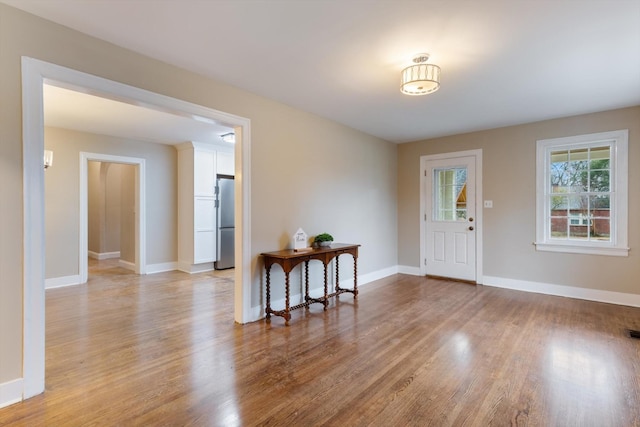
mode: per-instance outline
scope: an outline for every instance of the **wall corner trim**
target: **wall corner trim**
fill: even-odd
[[[118,266],[125,269],[135,272],[136,270],[136,264],[122,259],[119,259],[118,262]]]
[[[214,262],[207,262],[196,264],[192,264],[188,262],[178,261],[175,269],[190,274],[205,272],[214,270]]]
[[[94,259],[98,260],[102,260],[120,258],[120,251],[117,251],[100,253],[89,250],[88,253],[88,257]]]
[[[77,285],[82,283],[80,275],[69,275],[71,276],[66,276],[51,278],[45,280],[45,289],[49,289],[63,287],[68,286]]]
[[[403,265],[399,265],[398,268],[398,273],[416,276],[421,276],[423,275],[421,271],[420,267],[407,266]]]
[[[148,264],[147,267],[147,274],[153,274],[172,271],[179,270],[178,266],[178,262],[164,262],[166,263]]]
[[[0,408],[2,408],[19,402],[23,400],[23,386],[24,386],[22,377],[14,380],[3,383],[0,383]]]

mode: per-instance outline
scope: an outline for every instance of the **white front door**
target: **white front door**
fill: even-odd
[[[479,224],[476,215],[476,155],[454,157],[433,156],[436,158],[425,157],[423,177],[425,194],[423,195],[424,205],[424,267],[425,274],[476,282],[476,235]]]

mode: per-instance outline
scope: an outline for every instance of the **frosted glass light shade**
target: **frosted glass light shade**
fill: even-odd
[[[421,63],[416,65],[410,66],[404,69],[401,74],[401,92],[408,95],[423,95],[435,92],[440,86],[440,77],[441,69],[437,65]]]

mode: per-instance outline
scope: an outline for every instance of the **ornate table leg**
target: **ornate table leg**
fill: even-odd
[[[290,312],[290,287],[289,272],[285,272],[285,286],[286,290],[285,301],[285,325],[287,326],[289,325],[289,321],[291,317]]]
[[[270,321],[271,314],[270,295],[270,273],[271,265],[269,265],[266,269],[266,317],[267,321]]]
[[[357,285],[357,276],[358,278],[357,271],[357,258],[355,255],[354,258],[354,299],[356,299],[358,294]]]
[[[305,298],[306,308],[309,309],[309,302],[310,298],[309,293],[309,274],[308,269],[309,261],[305,261]]]
[[[335,290],[337,294],[339,294],[341,290],[341,289],[339,285],[339,256],[338,254],[335,258],[336,266],[336,279]]]
[[[327,265],[328,264],[324,263],[324,297],[323,304],[324,310],[327,310],[328,300],[328,282],[327,269]]]

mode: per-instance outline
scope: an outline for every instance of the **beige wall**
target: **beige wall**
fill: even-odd
[[[136,166],[123,164],[101,162],[101,169],[105,169],[104,206],[104,215],[103,236],[100,253],[105,253],[116,252],[120,251],[121,232],[122,188],[135,188],[135,179],[128,182],[123,180],[123,171],[130,167],[134,174]]]
[[[483,152],[483,195],[485,200],[493,200],[493,209],[484,209],[484,275],[488,276],[636,294],[640,294],[640,255],[636,250],[640,245],[640,231],[636,219],[640,214],[640,167],[640,107],[623,109],[465,134],[400,145],[398,149],[398,216],[399,220],[398,239],[398,260],[400,265],[419,267],[419,204],[420,156],[481,148]],[[536,140],[608,131],[629,128],[629,245],[631,249],[629,257],[619,257],[556,253],[536,251],[532,243],[535,239],[536,167]]]
[[[128,167],[135,168],[135,166],[108,162],[88,161],[88,250],[99,254],[120,252],[121,214],[122,209],[121,202],[121,189],[123,185],[122,178],[123,169]],[[130,182],[129,185],[134,186],[135,182]]]
[[[0,272],[0,384],[22,376],[22,218],[21,56],[28,56],[251,119],[251,183],[252,305],[262,305],[262,270],[257,256],[260,252],[282,248],[298,227],[303,227],[310,235],[326,231],[333,234],[338,241],[362,243],[358,273],[364,274],[395,266],[397,250],[396,146],[324,119],[120,48],[0,4],[0,168]],[[148,262],[175,261],[176,256],[147,245]],[[154,233],[162,231],[164,221],[150,220],[147,225]],[[345,266],[345,279],[349,276]]]
[[[102,182],[100,178],[101,173],[101,162],[95,161],[89,161],[87,167],[87,211],[88,219],[87,223],[88,229],[88,250],[93,252],[102,253],[101,236],[102,211],[101,200],[103,196],[102,186]],[[45,223],[46,221],[45,232],[47,234],[52,230],[57,230],[63,228],[47,219],[48,213],[47,205],[51,205],[52,199],[49,195],[51,192],[51,184],[45,174]],[[49,278],[54,277],[49,275],[49,269],[54,266],[51,260],[51,256],[44,254],[48,265],[44,277]],[[45,148],[48,144],[45,140]]]
[[[160,248],[164,254],[163,258],[153,258],[147,257],[147,264],[153,264],[150,258],[162,263],[161,259],[173,261],[177,256],[177,207],[175,202],[177,198],[177,189],[176,185],[177,175],[177,153],[171,152],[173,159],[171,163],[175,167],[163,169],[159,168],[154,174],[166,174],[173,177],[172,182],[165,182],[170,190],[161,199],[157,199],[155,205],[147,198],[147,256],[153,245],[157,245],[160,247],[155,249],[156,254]],[[136,232],[135,209],[135,184],[136,166],[129,165],[122,170],[120,216],[121,220],[120,237],[120,260],[135,264],[135,238]],[[161,224],[161,229],[152,228],[149,224]],[[165,189],[159,188],[160,193]],[[152,172],[148,168],[146,173]],[[158,236],[153,235],[159,232]]]
[[[100,252],[120,252],[120,227],[122,220],[122,188],[135,188],[135,178],[127,180],[123,179],[123,175],[126,169],[131,169],[131,173],[134,174],[137,166],[114,163],[101,162],[100,168],[104,170],[105,177],[104,178],[104,220],[102,236],[100,248]]]
[[[46,171],[45,182],[46,278],[79,275],[79,166],[80,152],[84,152],[140,158],[144,158],[146,162],[147,240],[147,264],[171,262],[177,260],[177,152],[173,146],[136,141],[57,128],[47,127],[45,131],[45,148],[54,151],[54,165]],[[134,166],[130,165],[123,175],[122,199],[126,202],[121,205],[122,212],[117,212],[123,221],[121,259],[135,263],[134,216],[135,180],[133,176]],[[100,183],[101,162],[94,162],[87,171]],[[95,204],[100,204],[101,189],[99,185],[88,193],[88,202],[91,198]],[[94,224],[94,233],[100,234],[100,224]],[[99,217],[99,209],[95,209],[94,216]]]

